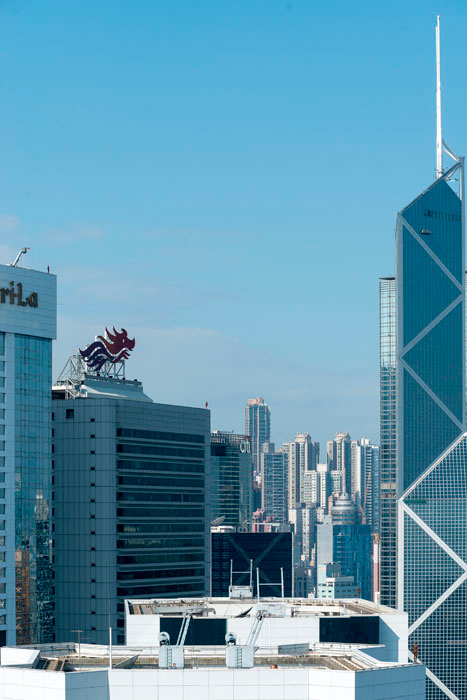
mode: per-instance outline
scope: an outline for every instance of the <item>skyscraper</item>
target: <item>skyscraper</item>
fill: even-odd
[[[263,446],[263,451],[261,457],[261,477],[262,507],[268,515],[273,516],[276,521],[282,525],[287,523],[287,513],[288,509],[287,490],[288,453],[282,450],[275,452],[275,447],[273,443],[268,443]]]
[[[368,438],[363,438],[357,441],[352,441],[351,446],[351,494],[352,498],[360,509],[362,517],[374,533],[379,532],[379,521],[380,511],[379,502],[380,498],[379,471],[379,447],[372,444]]]
[[[316,558],[317,566],[332,563],[340,564],[343,576],[354,578],[355,584],[360,590],[360,597],[372,600],[372,567],[371,552],[372,544],[370,526],[360,524],[357,506],[352,502],[349,494],[344,494],[335,500],[331,515],[324,516],[322,523],[316,525],[316,532],[317,554]]]
[[[56,336],[56,276],[15,266],[2,266],[0,270],[0,514],[0,644],[29,644],[53,641],[52,503],[51,444],[51,403],[52,341]]]
[[[288,490],[289,508],[294,508],[296,504],[304,501],[304,474],[308,471],[315,471],[319,460],[319,443],[312,441],[310,434],[308,433],[297,433],[294,440],[290,442],[284,443],[283,448],[288,454]]]
[[[409,612],[410,640],[418,644],[420,658],[429,668],[428,698],[442,698],[446,686],[458,697],[466,697],[467,684],[467,648],[458,642],[467,639],[467,625],[464,612],[467,606],[467,530],[467,438],[463,436],[465,403],[464,322],[464,242],[462,186],[459,198],[448,182],[455,172],[463,180],[463,159],[398,214],[396,238],[397,364],[397,479],[398,508],[397,605]]]
[[[80,629],[92,643],[106,643],[110,618],[114,642],[124,643],[124,598],[204,595],[209,589],[210,552],[210,412],[204,409],[154,403],[144,392],[140,381],[124,379],[124,361],[110,360],[97,370],[76,354],[54,388],[53,413],[53,444],[56,640],[63,641],[74,637],[73,630]]]
[[[397,573],[396,586],[397,606],[407,611],[409,618],[409,648],[417,643],[419,659],[427,666],[427,700],[467,698],[467,693],[467,537],[467,434],[465,430],[465,297],[464,274],[465,247],[464,226],[464,159],[455,156],[441,138],[439,62],[439,23],[437,29],[438,83],[437,180],[398,214],[396,228],[396,409]],[[456,161],[450,169],[443,171],[442,148]]]
[[[256,397],[248,400],[245,410],[245,434],[250,437],[251,441],[252,457],[252,465],[254,473],[259,473],[261,462],[262,444],[270,442],[270,429],[271,421],[270,410],[263,397]]]
[[[396,460],[396,293],[395,277],[381,277],[380,284],[380,529],[381,537],[380,541],[381,603],[390,607],[396,607],[396,565],[397,561],[396,542],[397,509],[396,492],[397,469]]]
[[[223,518],[222,524],[234,527],[240,531],[247,530],[252,517],[253,486],[251,476],[251,445],[248,437],[220,431],[213,431],[211,435],[211,519]]]

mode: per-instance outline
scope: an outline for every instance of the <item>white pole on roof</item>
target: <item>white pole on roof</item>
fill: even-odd
[[[441,87],[440,64],[440,16],[438,13],[435,34],[436,32],[436,177],[440,178],[443,174],[442,154],[443,154],[442,128],[441,111]]]

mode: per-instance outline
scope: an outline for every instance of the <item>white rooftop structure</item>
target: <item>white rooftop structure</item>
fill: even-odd
[[[186,644],[223,645],[226,634],[234,634],[239,645],[246,643],[255,618],[260,611],[267,611],[257,641],[257,647],[277,650],[280,645],[307,644],[313,649],[315,645],[352,643],[354,649],[365,649],[365,653],[382,661],[406,663],[408,659],[408,619],[406,613],[361,599],[329,600],[302,598],[287,598],[282,601],[277,598],[246,599],[222,598],[188,598],[184,599],[137,599],[125,601],[126,644],[133,646],[159,646],[159,633],[166,631],[174,644],[184,615],[193,610],[191,633],[187,635]]]
[[[111,669],[108,646],[69,643],[27,647],[1,648],[0,687],[1,698],[5,700],[131,700],[371,700],[425,700],[425,667],[417,663],[398,664],[378,661],[364,652],[347,645],[331,648],[319,645],[308,651],[266,650],[258,648],[253,668],[231,669],[225,665],[225,649],[214,650],[210,647],[198,647],[187,650],[185,669],[162,669],[158,667],[158,649],[139,647],[113,647]]]

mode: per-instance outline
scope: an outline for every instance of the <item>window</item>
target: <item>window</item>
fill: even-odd
[[[95,454],[95,450],[90,450],[90,454]]]
[[[90,438],[94,438],[97,436],[95,434],[91,434],[90,437]]]
[[[74,409],[66,409],[66,419],[74,419]]]
[[[95,422],[95,418],[90,418],[90,422]]]

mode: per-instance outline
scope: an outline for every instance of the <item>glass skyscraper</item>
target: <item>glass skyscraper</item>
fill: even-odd
[[[0,644],[27,644],[53,641],[54,611],[53,612],[51,433],[52,340],[56,335],[56,279],[54,275],[3,264],[0,268]]]
[[[212,431],[211,439],[211,521],[222,518],[222,525],[231,526],[241,531],[248,531],[252,516],[253,486],[251,476],[251,444],[248,437],[231,433],[219,431]]]
[[[381,277],[380,284],[380,516],[381,554],[380,558],[381,576],[381,604],[396,608],[396,525],[397,521],[396,482],[397,477],[396,464],[396,294],[395,277]]]
[[[467,436],[465,432],[465,313],[464,266],[463,160],[459,159],[455,165],[398,214],[396,230],[395,318],[396,324],[396,467],[394,471],[392,430],[393,372],[390,321],[386,316],[385,351],[382,344],[382,425],[384,419],[386,434],[382,446],[382,602],[390,603],[394,582],[388,570],[395,547],[397,564],[395,586],[397,607],[406,610],[409,616],[409,648],[418,647],[418,657],[427,667],[427,700],[467,698],[467,472]],[[388,529],[397,512],[397,538]],[[387,309],[390,310],[390,280],[382,280],[386,285]],[[393,505],[394,475],[396,479],[396,510]],[[451,185],[460,180],[459,197]]]

